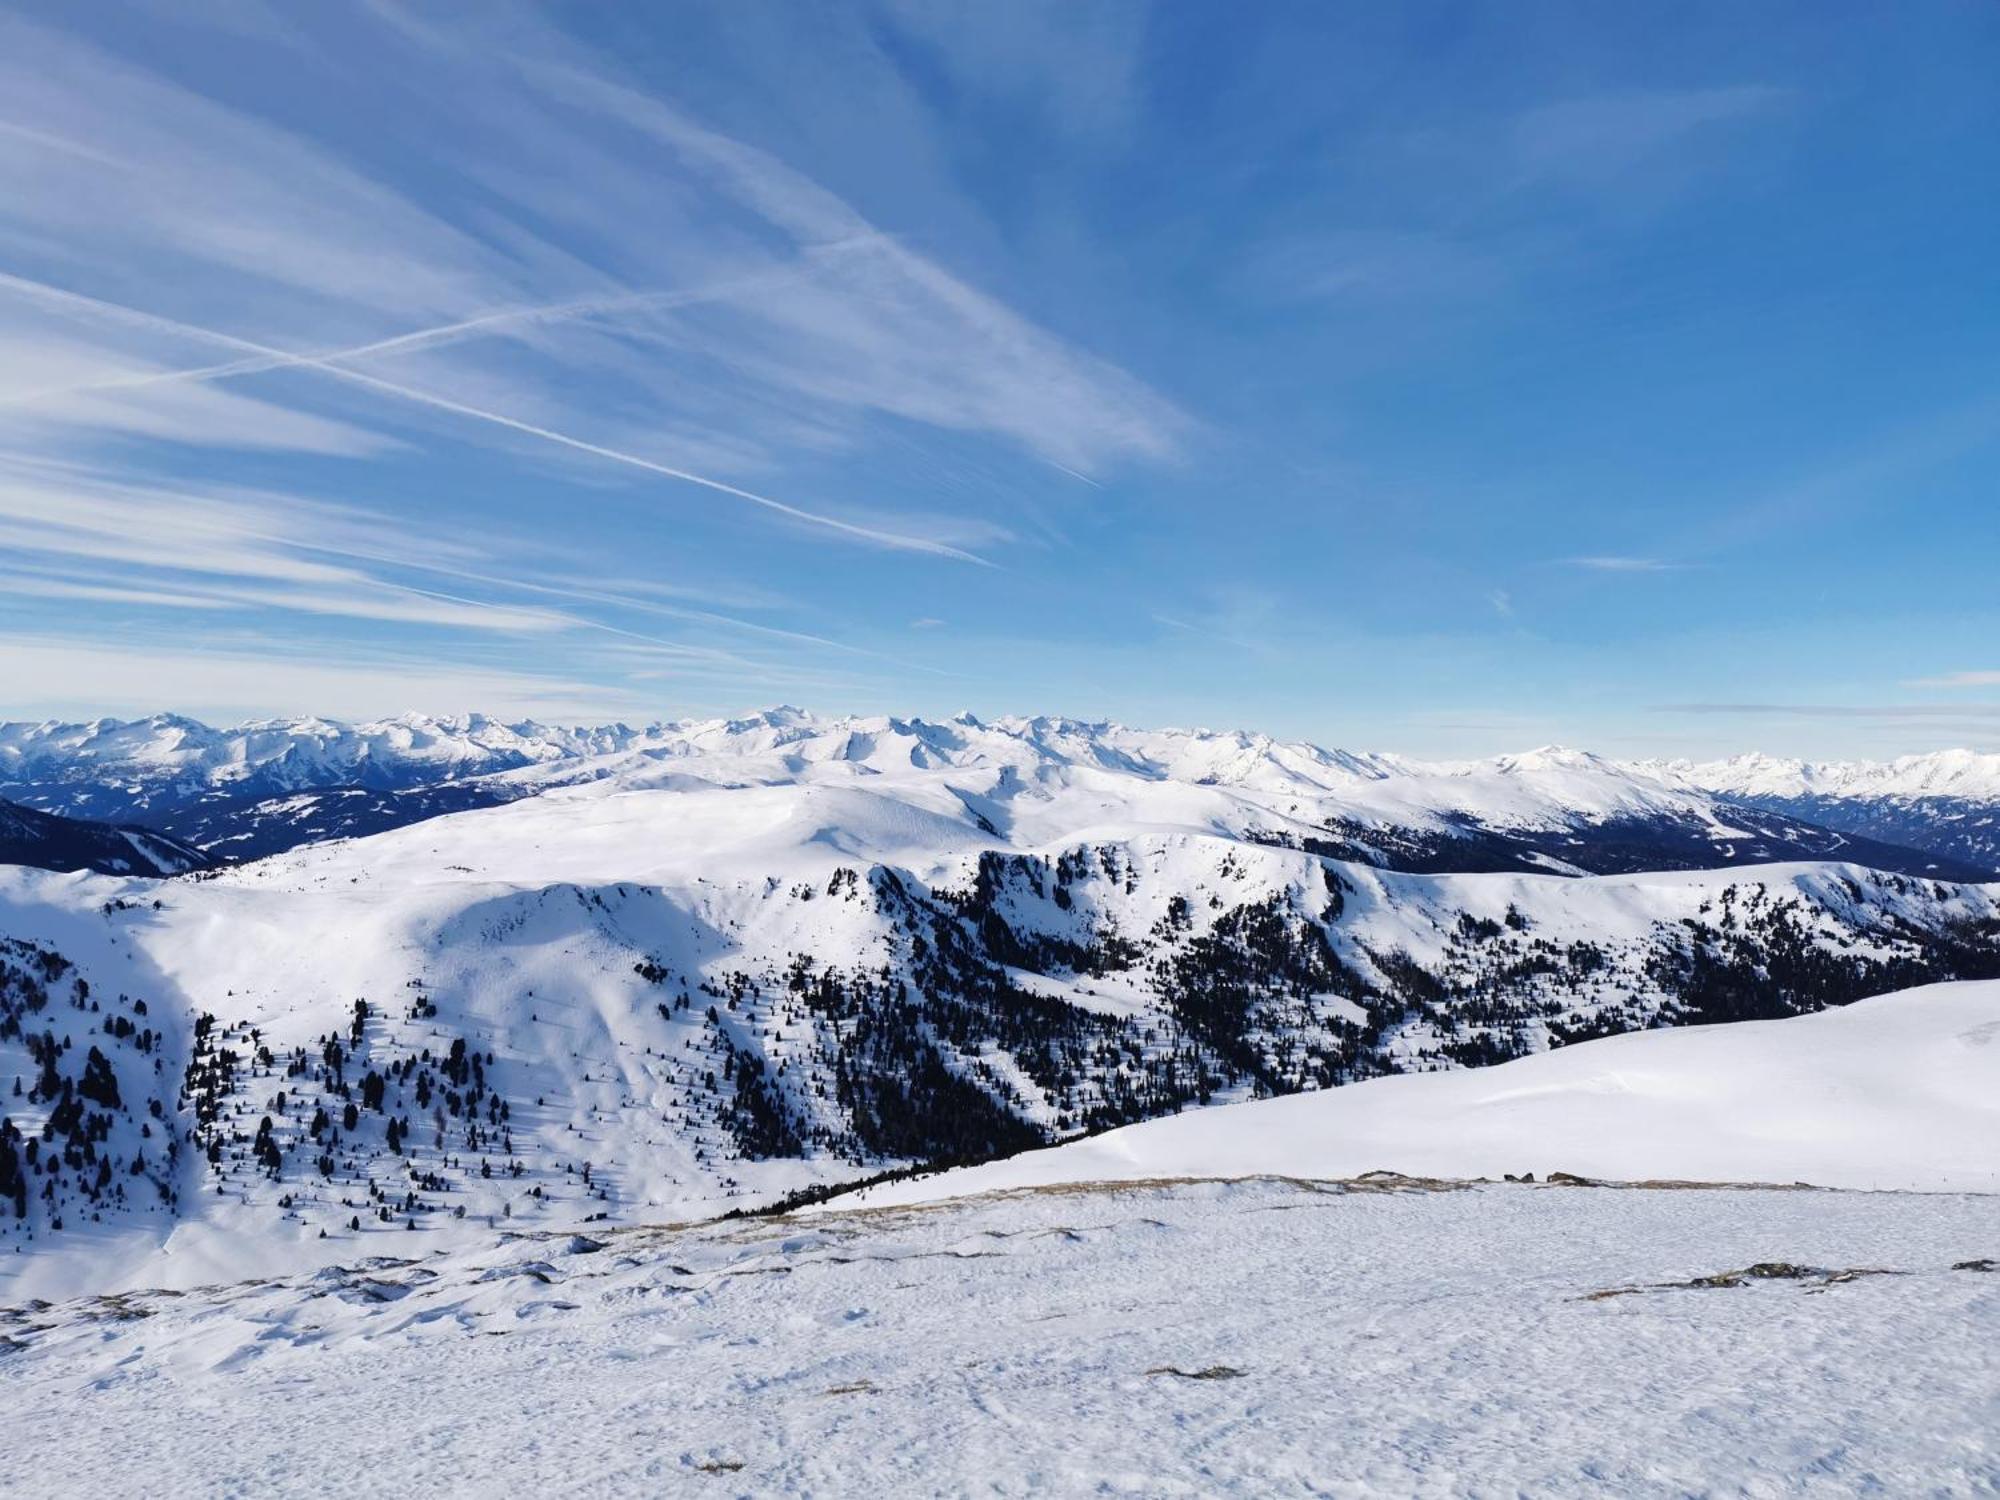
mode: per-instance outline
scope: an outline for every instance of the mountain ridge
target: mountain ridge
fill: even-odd
[[[1665,757],[1614,759],[1557,743],[1485,757],[1426,759],[1382,751],[1357,751],[1247,730],[1184,726],[1145,727],[1059,715],[1005,715],[983,720],[966,711],[941,720],[891,715],[822,715],[785,704],[736,715],[650,721],[561,724],[505,719],[475,711],[447,716],[412,712],[370,721],[307,715],[250,720],[218,726],[172,712],[131,719],[0,721],[0,774],[15,776],[38,764],[90,764],[218,771],[224,781],[290,755],[306,766],[418,765],[460,776],[634,749],[767,735],[775,742],[837,732],[881,732],[894,726],[949,731],[995,731],[1049,748],[1093,738],[1110,744],[1170,743],[1305,761],[1367,778],[1403,774],[1471,775],[1482,769],[1612,768],[1672,784],[1753,796],[1827,795],[2000,797],[2000,753],[1957,748],[1877,760],[1813,760],[1752,751],[1710,760]]]
[[[1673,784],[1689,786],[1751,806],[1889,844],[1918,847],[1949,858],[2000,870],[2000,755],[1961,749],[1900,757],[1887,761],[1819,762],[1752,754],[1705,762],[1665,761],[1636,763],[1636,768]]]
[[[1803,796],[2000,799],[2000,752],[1977,752],[1965,747],[1878,760],[1819,761],[1749,752],[1712,760],[1669,759],[1629,762],[1638,769],[1713,791],[1754,798]]]

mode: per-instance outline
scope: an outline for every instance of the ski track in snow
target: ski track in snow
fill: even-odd
[[[2000,1198],[1836,1192],[1519,1187],[1350,1189],[1268,1180],[1020,1192],[943,1205],[605,1234],[601,1246],[537,1239],[224,1291],[61,1304],[13,1320],[0,1364],[0,1430],[16,1457],[0,1484],[10,1494],[1063,1495],[1968,1494],[2000,1484],[2000,1276],[1951,1266],[2000,1253]],[[1592,1292],[1698,1278],[1767,1261],[1904,1274],[1657,1290],[1589,1301]]]

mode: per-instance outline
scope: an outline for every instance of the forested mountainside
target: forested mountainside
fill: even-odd
[[[793,879],[502,885],[441,866],[434,882],[370,883],[359,859],[311,858],[274,880],[269,866],[163,883],[15,874],[4,888],[7,945],[0,1068],[9,1063],[3,1232],[27,1242],[86,1225],[164,1229],[191,1221],[217,1235],[339,1250],[376,1233],[643,1218],[749,1202],[907,1164],[980,1159],[1204,1103],[1317,1089],[1392,1072],[1478,1065],[1633,1028],[1793,1014],[1916,983],[2000,973],[2000,917],[1992,891],[1839,866],[1601,879],[1402,875],[1289,850],[1177,836],[1073,847],[1051,858],[988,853],[931,880],[899,867],[826,863]]]

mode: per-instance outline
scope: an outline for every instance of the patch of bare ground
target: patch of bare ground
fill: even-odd
[[[1248,1372],[1231,1366],[1216,1364],[1193,1369],[1186,1369],[1176,1366],[1158,1366],[1147,1369],[1144,1373],[1149,1376],[1169,1376],[1186,1380],[1212,1381],[1245,1378]]]
[[[1599,1301],[1625,1296],[1659,1292],[1740,1288],[1757,1282],[1791,1282],[1803,1284],[1807,1290],[1818,1290],[1868,1277],[1898,1276],[1910,1273],[1882,1268],[1821,1268],[1776,1261],[1756,1263],[1739,1270],[1726,1271],[1680,1281],[1611,1288],[1588,1293],[1576,1300]]]

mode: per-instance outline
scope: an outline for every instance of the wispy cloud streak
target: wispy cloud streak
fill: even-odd
[[[1563,565],[1590,571],[1622,573],[1661,573],[1685,570],[1687,564],[1648,557],[1612,555],[1566,557],[1560,560]]]
[[[975,554],[930,539],[854,524],[731,484],[549,428],[347,367],[341,360],[349,356],[315,356],[286,350],[0,271],[0,286],[46,303],[96,315],[128,321],[156,332],[168,332],[242,350],[289,367],[320,371],[338,379],[439,410],[506,428],[553,444],[733,497],[800,523],[889,548],[941,556],[990,567],[991,563]]]
[[[2000,670],[1967,670],[1907,681],[1903,686],[1921,689],[1952,689],[2000,687]]]

